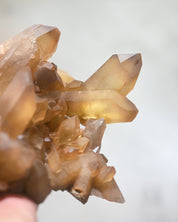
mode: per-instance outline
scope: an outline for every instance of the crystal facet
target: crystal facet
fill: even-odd
[[[57,69],[56,65],[47,61],[52,55],[55,52],[60,34],[59,30],[54,27],[39,25],[34,25],[7,41],[0,45],[0,193],[7,192],[22,194],[27,196],[37,203],[41,203],[52,190],[66,190],[83,203],[86,203],[90,195],[94,195],[105,199],[111,201],[123,203],[124,199],[119,188],[114,180],[115,168],[107,165],[107,158],[100,151],[102,138],[106,127],[106,123],[127,122],[134,119],[138,111],[134,104],[125,97],[133,88],[137,79],[141,66],[141,54],[114,55],[85,82],[74,79],[64,71]]]
[[[106,123],[126,122],[131,121],[134,119],[137,114],[138,111],[134,104],[125,97],[113,90],[96,90],[94,91],[80,91],[64,92],[63,95],[64,98],[67,103],[68,107],[68,111],[67,112],[69,116],[78,115],[81,119],[85,120],[90,119],[98,119],[104,117]]]
[[[57,28],[48,26],[38,25],[33,25],[27,29],[0,45],[0,95],[2,94],[14,76],[17,71],[27,65],[34,69],[39,62],[45,60],[49,59],[56,50],[60,34],[59,30]]]
[[[85,81],[84,88],[84,89],[89,90],[101,90],[108,89],[117,90],[120,94],[125,95],[126,95],[132,90],[134,86],[141,68],[142,63],[140,54],[131,55],[133,54],[129,55],[125,55],[127,56],[121,55],[114,55],[109,58],[89,79]]]
[[[7,132],[10,136],[15,137],[23,132],[31,119],[35,111],[36,107],[35,97],[34,86],[32,81],[31,72],[29,67],[25,67],[18,72],[17,72],[15,76],[10,83],[0,98],[0,107],[1,125],[1,129],[5,132]]]

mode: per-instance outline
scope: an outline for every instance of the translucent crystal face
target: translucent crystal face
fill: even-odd
[[[115,171],[114,167],[107,166],[107,160],[105,156],[100,153],[101,142],[107,123],[125,122],[132,121],[136,116],[138,111],[134,104],[125,97],[131,91],[134,86],[141,68],[141,54],[114,55],[109,58],[89,79],[84,82],[75,79],[62,70],[58,69],[56,65],[47,61],[56,50],[60,34],[59,30],[54,27],[39,25],[34,25],[7,41],[0,45],[0,168],[0,192],[6,192],[21,193],[29,197],[38,203],[42,202],[51,190],[66,190],[83,203],[87,202],[89,196],[94,195],[112,201],[123,203],[124,199],[114,179]]]
[[[31,119],[36,109],[35,95],[33,82],[31,74],[32,75],[31,71],[29,67],[24,67],[19,71],[17,72],[12,80],[7,87],[3,94],[1,95],[0,100],[0,109],[1,123],[1,127],[2,131],[6,132],[10,136],[14,138],[16,137],[23,132]]]
[[[124,55],[122,54],[120,55],[113,55],[84,83],[84,88],[87,90],[102,90],[109,89],[118,91],[121,95],[127,95],[133,88],[135,84],[141,68],[142,63],[140,54],[128,54]]]
[[[67,103],[68,107],[68,109],[67,113],[69,116],[78,115],[82,119],[80,120],[94,119],[98,119],[104,117],[107,124],[108,123],[125,122],[132,121],[135,117],[136,116],[138,111],[134,104],[130,102],[127,98],[118,93],[114,90],[90,90],[88,91],[68,91],[63,93],[64,98]]]
[[[45,26],[41,25],[32,26],[0,45],[0,96],[4,91],[5,89],[11,81],[14,76],[16,72],[27,65],[32,69],[35,69],[37,64],[42,61],[49,59],[53,54],[56,50],[60,34],[59,30],[54,27]]]

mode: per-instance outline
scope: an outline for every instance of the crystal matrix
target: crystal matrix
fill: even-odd
[[[57,69],[56,65],[47,61],[53,54],[56,50],[60,34],[58,28],[39,25],[34,25],[7,41],[0,45],[0,168],[0,193],[6,192],[19,193],[27,196],[32,199],[37,203],[42,202],[51,190],[66,190],[83,203],[86,203],[90,195],[94,195],[105,199],[111,201],[123,203],[124,199],[114,179],[115,169],[107,165],[107,158],[100,152],[102,137],[106,127],[106,123],[127,122],[133,120],[137,114],[138,110],[135,106],[126,96],[133,88],[141,68],[141,54],[112,55],[89,79],[84,82],[76,80],[64,71]]]

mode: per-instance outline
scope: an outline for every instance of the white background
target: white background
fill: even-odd
[[[33,0],[29,1],[21,0],[0,0],[0,43],[34,23],[57,26],[62,33],[57,51],[52,60],[59,68],[67,71],[77,79],[85,80],[92,74],[114,53],[121,53],[142,52],[143,66],[137,83],[134,90],[128,96],[138,107],[139,113],[132,123],[113,124],[108,126],[103,139],[102,152],[109,158],[109,165],[114,165],[117,171],[116,179],[127,202],[122,205],[109,202],[92,196],[84,206],[67,193],[63,192],[52,193],[39,208],[38,214],[39,222],[75,222],[82,221],[89,222],[93,221],[112,222],[120,221],[127,222],[178,222],[178,216],[177,208],[178,200],[178,115],[178,0],[135,0],[131,1],[127,0],[78,0],[74,1],[62,0]]]

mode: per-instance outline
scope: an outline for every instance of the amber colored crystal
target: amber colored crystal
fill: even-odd
[[[47,171],[44,165],[41,161],[37,160],[35,160],[31,169],[29,173],[29,176],[25,184],[25,189],[26,195],[32,199],[37,203],[38,203],[42,202],[51,191],[51,188],[49,183]]]
[[[104,117],[107,124],[108,123],[125,122],[132,121],[135,117],[136,116],[138,111],[134,104],[125,97],[113,90],[97,90],[93,91],[72,91],[64,92],[63,95],[64,98],[67,103],[68,107],[68,111],[67,112],[69,116],[78,115],[80,118],[85,120],[90,119],[98,119]]]
[[[101,185],[99,185],[99,188],[93,188],[91,192],[91,195],[93,195],[107,200],[110,201],[121,203],[124,203],[125,201],[123,196],[121,192],[114,179],[112,181],[105,183]]]
[[[31,72],[29,67],[25,67],[18,72],[17,72],[15,76],[10,83],[3,94],[0,98],[0,108],[1,124],[1,128],[4,132],[8,133],[11,137],[15,137],[23,132],[31,119],[35,111],[36,107],[35,97],[34,86],[32,81]]]
[[[105,199],[111,201],[123,203],[124,199],[119,188],[114,180],[115,168],[107,165],[107,158],[100,151],[102,138],[106,127],[106,123],[127,122],[133,120],[137,114],[138,110],[132,102],[125,97],[133,88],[137,79],[141,66],[141,54],[114,55],[87,80],[84,82],[75,79],[64,71],[57,69],[56,65],[47,61],[55,51],[57,46],[60,33],[58,28],[40,25],[34,25],[7,41],[0,45],[0,193],[8,192],[25,195],[37,203],[41,203],[52,190],[66,190],[83,203],[86,203],[90,195],[94,195]]]
[[[45,98],[41,98],[37,96],[36,97],[36,110],[32,118],[32,121],[34,124],[39,122],[44,121],[47,111],[48,105],[48,100]]]
[[[53,98],[48,99],[48,107],[47,112],[45,117],[44,122],[48,122],[52,120],[52,119],[56,117],[61,118],[66,114],[66,104],[62,97],[56,98],[55,97]]]
[[[86,151],[86,149],[88,146],[90,142],[90,141],[87,137],[81,136],[83,137],[79,137],[70,144],[68,144],[75,148],[79,150],[78,151],[82,153],[82,152]]]
[[[65,71],[58,69],[57,71],[59,76],[61,77],[62,81],[66,84],[71,82],[75,79],[72,77]]]
[[[63,86],[62,80],[58,74],[57,71],[57,67],[53,64],[46,61],[45,61],[38,63],[37,69],[34,75],[35,81],[36,81],[36,85],[38,86],[40,91],[50,91],[61,90],[61,89]]]
[[[99,90],[110,89],[117,90],[120,94],[125,95],[126,95],[132,90],[134,86],[141,68],[142,63],[140,54],[131,54],[126,56],[122,55],[114,55],[112,56],[85,82],[84,86],[85,90]]]
[[[65,120],[61,123],[58,130],[58,134],[59,144],[62,145],[67,143],[70,142],[76,138],[80,135],[80,122],[78,116],[72,116],[74,117]]]
[[[38,25],[33,25],[9,40],[0,45],[0,95],[2,94],[14,76],[17,71],[27,65],[34,69],[37,64],[41,61],[49,59],[56,50],[60,34],[59,30],[57,28],[48,26]]]
[[[48,166],[50,170],[50,172],[55,174],[56,172],[56,174],[60,172],[61,170],[61,161],[58,153],[56,149],[54,147],[53,150],[52,148],[48,154],[47,153]]]
[[[88,138],[89,140],[89,145],[87,147],[88,150],[92,150],[97,147],[100,146],[101,142],[106,126],[106,124],[104,118],[100,118],[102,119],[93,120],[89,119],[86,123],[86,127],[83,133],[83,136]]]
[[[79,91],[83,89],[83,82],[82,81],[74,80],[72,81],[66,85],[65,91]]]
[[[17,181],[28,176],[29,170],[31,167],[35,158],[35,154],[33,150],[29,149],[21,144],[17,141],[9,138],[10,137],[6,134],[1,132],[0,135],[0,181],[4,182],[8,182]]]

